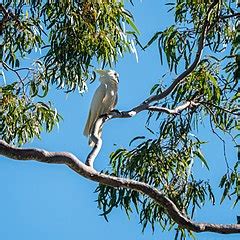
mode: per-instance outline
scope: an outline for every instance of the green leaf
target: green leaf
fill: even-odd
[[[153,94],[160,85],[161,84],[156,84],[151,88],[150,93],[150,95]]]
[[[131,146],[131,144],[137,140],[141,139],[145,139],[145,136],[138,136],[134,138],[130,141],[129,146]]]
[[[227,179],[227,174],[226,175],[225,173],[221,179],[219,186],[219,187],[223,188],[224,185]]]
[[[194,153],[201,161],[208,170],[210,170],[208,165],[207,162],[207,161],[204,156],[200,150],[201,149],[196,149],[198,150],[194,151]]]
[[[163,32],[158,32],[154,34],[154,35],[144,47],[143,49],[145,50],[147,48],[151,45],[152,45],[152,43],[158,39],[159,35],[163,34],[161,33]]]
[[[127,17],[126,16],[126,20],[127,22],[138,35],[140,35],[140,32],[134,23],[131,18]]]

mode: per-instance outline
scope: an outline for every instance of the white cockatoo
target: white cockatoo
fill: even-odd
[[[99,75],[100,73],[100,85],[97,89],[93,97],[91,104],[87,121],[85,126],[84,133],[85,136],[89,137],[89,144],[92,148],[94,146],[94,142],[91,139],[93,128],[95,122],[101,115],[106,114],[113,110],[117,102],[118,96],[118,87],[119,79],[118,81],[119,76],[117,72],[113,70],[95,70]],[[99,138],[101,137],[101,135],[102,129],[99,129],[98,136],[95,136]]]

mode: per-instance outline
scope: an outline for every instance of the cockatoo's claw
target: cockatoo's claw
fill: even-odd
[[[116,109],[114,109],[109,113],[114,113],[118,115],[122,115],[122,112]]]
[[[112,112],[115,113],[113,112],[120,114],[122,113],[117,109],[114,109],[110,112]]]
[[[106,113],[104,114],[102,114],[98,117],[102,117],[107,118],[108,116],[108,114]]]

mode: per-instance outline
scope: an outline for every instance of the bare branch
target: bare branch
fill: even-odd
[[[93,165],[94,161],[98,154],[101,149],[102,145],[102,141],[101,138],[97,137],[98,135],[99,129],[101,129],[105,121],[107,116],[106,115],[99,118],[94,125],[93,129],[92,134],[90,137],[91,139],[95,144],[91,151],[87,157],[85,164],[93,168]]]
[[[224,139],[217,133],[217,130],[215,130],[213,125],[212,120],[213,116],[210,115],[210,117],[209,121],[211,129],[213,133],[214,134],[222,141],[223,147],[224,158],[227,170],[227,177],[230,178],[229,170],[232,170],[229,165],[227,157],[226,148],[226,143]]]
[[[121,187],[137,191],[148,196],[153,200],[160,205],[164,207],[168,215],[180,226],[189,230],[196,232],[213,232],[225,234],[240,233],[240,224],[220,224],[200,223],[194,222],[190,219],[183,215],[174,203],[159,190],[145,183],[123,178],[111,176],[97,172],[97,171],[81,162],[77,157],[70,153],[66,152],[50,152],[40,149],[27,149],[19,148],[12,146],[1,140],[0,141],[0,155],[13,159],[18,160],[33,160],[46,163],[61,164],[65,164],[77,173],[82,176],[98,183],[110,186],[117,188]]]
[[[165,112],[165,113],[178,115],[179,114],[184,110],[188,108],[193,108],[191,107],[199,106],[199,103],[195,103],[194,101],[187,101],[187,102],[179,106],[174,109],[169,109],[164,107],[152,106],[147,107],[146,111],[147,110],[161,112]]]

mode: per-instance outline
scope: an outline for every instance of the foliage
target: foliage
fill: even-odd
[[[12,84],[2,88],[1,128],[2,138],[9,142],[15,141],[15,143],[20,145],[32,140],[35,136],[40,138],[40,134],[44,126],[47,132],[51,131],[56,123],[58,123],[61,118],[57,112],[57,110],[52,108],[50,103],[46,104],[42,102],[32,102],[32,100],[25,95],[20,95],[16,87],[17,83],[16,82]]]
[[[87,89],[86,80],[94,80],[95,75],[92,71],[95,66],[101,63],[103,68],[106,64],[111,66],[117,62],[117,58],[127,52],[136,52],[134,42],[135,34],[139,33],[133,22],[131,13],[124,9],[124,1],[107,1],[103,0],[95,1],[73,1],[65,0],[61,1],[19,0],[4,0],[0,6],[1,10],[0,22],[1,41],[0,60],[2,64],[1,75],[5,83],[5,87],[1,88],[4,103],[2,107],[3,115],[1,130],[1,137],[8,142],[15,140],[16,143],[21,144],[31,140],[35,136],[39,137],[45,123],[47,131],[51,130],[53,126],[60,120],[58,113],[54,118],[55,110],[50,110],[50,105],[34,101],[40,98],[45,98],[48,94],[50,85],[55,85],[59,88],[68,91],[77,90],[82,93]],[[24,114],[22,121],[18,116]],[[38,51],[40,56],[35,60]],[[26,58],[35,59],[31,62]],[[7,105],[10,100],[11,105]]]
[[[158,189],[176,204],[183,214],[193,217],[196,208],[200,208],[208,201],[215,205],[214,188],[210,182],[199,179],[192,173],[192,167],[195,161],[200,161],[208,169],[208,161],[202,152],[204,141],[197,138],[198,128],[208,120],[212,133],[221,138],[221,133],[230,135],[235,144],[238,136],[235,132],[240,129],[239,120],[239,90],[238,86],[239,74],[239,34],[236,30],[238,17],[235,2],[231,0],[215,1],[198,1],[178,0],[167,4],[170,12],[174,15],[173,25],[155,33],[143,49],[146,50],[157,41],[161,64],[167,63],[171,74],[164,75],[170,77],[174,74],[178,75],[187,70],[189,74],[162,100],[154,103],[154,106],[173,110],[188,102],[194,103],[185,110],[171,114],[150,111],[146,123],[146,129],[156,137],[152,139],[142,136],[135,137],[130,144],[134,144],[141,139],[141,143],[130,149],[122,148],[117,150],[110,155],[111,170],[105,173],[115,176],[127,178],[147,183]],[[125,2],[117,0],[78,1],[63,0],[59,1],[25,0],[5,0],[0,5],[1,12],[0,19],[0,59],[2,67],[0,74],[3,79],[1,87],[1,139],[21,145],[40,135],[43,129],[50,132],[61,118],[57,111],[46,99],[51,86],[70,92],[76,90],[83,94],[87,87],[87,82],[95,79],[93,69],[100,64],[104,67],[116,64],[119,57],[128,52],[136,53],[135,42],[142,46],[137,38],[138,30],[134,23],[132,14],[125,8]],[[98,205],[106,219],[113,209],[117,207],[123,208],[129,217],[135,208],[144,230],[149,223],[153,231],[158,223],[163,230],[176,229],[176,238],[186,239],[186,232],[171,219],[164,208],[140,193],[127,189],[99,185],[96,191],[98,195]],[[227,198],[234,198],[234,206],[238,203],[240,191],[239,172],[239,161],[232,166],[227,165],[227,171],[219,182],[219,186],[223,191],[221,202]],[[150,95],[162,94],[168,87],[163,81],[156,83],[150,91]],[[200,61],[196,61],[200,48],[202,34],[207,34],[202,46],[204,50]],[[213,2],[215,6],[211,9]]]
[[[187,143],[182,140],[175,146],[169,147],[169,141],[159,140],[148,140],[140,144],[135,148],[129,151],[125,149],[120,149],[110,155],[113,170],[112,175],[127,178],[146,183],[160,190],[166,196],[173,201],[184,214],[189,214],[193,216],[195,208],[204,205],[205,201],[210,200],[214,205],[215,199],[211,187],[208,182],[200,181],[195,180],[191,172],[194,157],[198,157],[207,168],[207,164],[199,148],[202,143],[198,141],[191,141]],[[164,229],[168,229],[168,225],[173,226],[174,222],[168,218],[165,209],[157,204],[146,196],[144,196],[137,192],[125,189],[115,189],[101,185],[97,189],[99,206],[103,211],[103,216],[106,218],[113,208],[119,206],[124,209],[129,217],[132,212],[133,206],[138,214],[144,230],[147,224],[151,224],[152,230],[154,231],[156,222]]]
[[[207,34],[204,54],[198,64],[188,76],[165,98],[154,105],[171,109],[175,109],[188,101],[197,103],[183,112],[166,116],[163,112],[158,113],[149,112],[146,128],[155,135],[157,139],[145,139],[138,145],[130,150],[120,148],[110,155],[111,171],[107,173],[117,176],[128,178],[147,183],[157,188],[173,201],[183,213],[193,217],[196,207],[200,208],[207,202],[215,203],[215,197],[210,183],[200,179],[196,179],[191,170],[194,163],[198,158],[207,169],[208,167],[207,160],[201,152],[201,146],[203,142],[194,135],[203,122],[208,120],[213,133],[220,137],[221,132],[232,136],[233,144],[236,144],[236,132],[240,129],[239,120],[239,90],[237,86],[239,78],[237,74],[239,66],[237,63],[239,43],[237,39],[236,22],[236,6],[233,1],[222,1],[217,4],[208,20]],[[149,41],[144,48],[146,50],[157,40],[161,63],[167,62],[170,72],[177,74],[189,68],[194,61],[199,47],[199,40],[202,34],[207,12],[212,3],[210,0],[206,6],[206,1],[198,2],[180,0],[175,3],[169,3],[170,10],[175,16],[174,24],[162,31],[157,32]],[[105,219],[114,208],[119,206],[125,210],[128,216],[135,207],[144,230],[149,223],[154,231],[156,224],[160,224],[163,230],[176,229],[176,238],[186,239],[186,231],[175,224],[168,216],[165,209],[155,203],[145,196],[133,191],[121,189],[114,189],[100,184],[97,190],[99,207],[103,212]],[[223,203],[226,196],[235,198],[234,206],[239,201],[239,161],[233,167],[227,166],[227,171],[220,181],[219,187],[223,189],[223,195],[219,202]],[[151,95],[160,94],[169,87],[162,81],[153,86],[150,92]],[[140,135],[132,140],[133,141],[146,138]],[[159,127],[155,130],[156,121]]]

